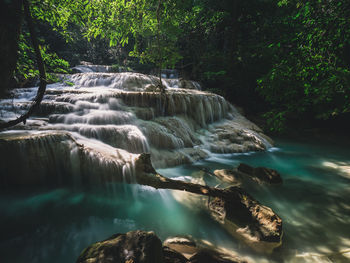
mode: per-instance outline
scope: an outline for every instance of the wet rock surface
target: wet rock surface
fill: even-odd
[[[116,234],[103,241],[92,244],[83,251],[76,262],[79,263],[163,263],[165,262],[163,253],[162,244],[159,238],[153,232],[137,231],[132,231],[125,234]]]
[[[79,263],[246,263],[247,261],[239,257],[233,252],[214,246],[210,243],[204,240],[195,240],[190,236],[185,236],[171,237],[165,240],[162,246],[160,239],[152,232],[148,232],[139,230],[129,232],[125,234],[117,234],[103,241],[94,243],[82,251],[76,262]]]
[[[234,237],[242,241],[255,250],[260,252],[271,253],[274,249],[282,244],[282,238],[283,234],[282,227],[282,219],[270,208],[262,205],[242,189],[235,187],[231,187],[225,190],[225,195],[222,197],[216,197],[211,199],[209,205],[209,209],[213,218],[217,221]]]

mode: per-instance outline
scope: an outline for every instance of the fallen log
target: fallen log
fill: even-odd
[[[156,172],[151,163],[150,154],[141,154],[135,163],[136,173],[136,183],[146,185],[159,189],[165,189],[180,190],[201,195],[209,196],[209,210],[214,219],[220,223],[235,237],[245,242],[257,251],[270,253],[275,248],[281,245],[283,232],[282,231],[282,219],[270,208],[262,205],[241,188],[233,186],[225,189],[216,188],[167,178]]]

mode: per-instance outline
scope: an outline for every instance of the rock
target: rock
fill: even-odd
[[[137,230],[139,231],[132,231],[125,234],[117,234],[103,241],[95,243],[86,248],[79,257],[76,262],[79,263],[147,263],[165,263],[162,245],[160,239],[152,232],[147,232]]]
[[[77,260],[77,263],[246,263],[247,261],[242,259],[232,252],[222,248],[216,247],[209,242],[204,240],[195,240],[190,236],[178,236],[169,238],[164,241],[163,247],[158,237],[152,232],[147,232],[138,230],[129,232],[125,234],[117,234],[103,241],[92,244],[84,250]]]
[[[238,262],[240,263],[247,262],[239,257],[231,251],[215,246],[209,242],[205,240],[196,240],[189,236],[177,236],[166,239],[163,243],[164,246],[170,248],[174,251],[180,253],[187,258],[187,263],[229,263]]]
[[[175,236],[177,237],[172,237],[168,238],[163,242],[163,246],[169,247],[170,248],[180,253],[186,257],[187,258],[189,258],[195,254],[199,249],[196,244],[195,240],[190,236]]]
[[[242,163],[241,162],[237,169],[240,172],[246,174],[251,177],[253,178],[257,178],[258,180],[266,182],[272,184],[278,184],[282,183],[282,179],[279,173],[275,170],[268,168],[263,167],[259,167],[255,168],[246,164]]]
[[[231,235],[247,244],[255,250],[261,252],[271,253],[273,249],[281,245],[283,232],[282,231],[282,220],[278,215],[274,213],[272,209],[262,205],[241,189],[234,187],[227,188],[227,197],[216,197],[211,200],[209,204],[209,209],[213,218],[224,226],[224,227]]]
[[[206,141],[207,144],[212,152],[219,153],[246,152],[253,151],[262,151],[273,144],[272,140],[263,134],[260,128],[255,125],[244,118],[238,116],[242,115],[236,115],[231,117],[234,120],[229,120],[224,123],[220,123],[212,125],[209,129],[211,135]],[[248,132],[247,127],[249,127],[249,131]]]

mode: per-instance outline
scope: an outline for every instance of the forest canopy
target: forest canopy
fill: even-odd
[[[153,74],[160,69],[171,68],[177,69],[183,77],[200,81],[204,87],[223,96],[254,114],[263,113],[267,121],[270,131],[281,132],[291,123],[302,120],[308,121],[329,120],[349,117],[350,73],[350,2],[346,0],[307,1],[303,0],[255,0],[251,1],[227,0],[218,1],[202,0],[119,0],[115,1],[103,0],[79,0],[75,1],[61,0],[31,0],[30,4],[32,17],[36,20],[42,55],[48,72],[57,73],[69,73],[71,67],[83,61],[89,61],[98,64],[110,64],[115,66]],[[38,75],[32,48],[30,44],[27,25],[23,20],[18,41],[19,54],[15,75],[17,85],[28,85],[28,81]],[[10,8],[22,1],[2,1],[2,7]],[[55,81],[53,74],[48,80]]]

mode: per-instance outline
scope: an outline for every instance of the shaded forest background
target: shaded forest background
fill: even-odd
[[[277,0],[223,0],[219,1],[203,0],[161,0],[99,1],[29,0],[32,16],[36,21],[43,59],[48,73],[70,73],[70,68],[86,60],[92,63],[113,65],[116,71],[120,69],[155,74],[158,68],[173,68],[178,70],[181,77],[199,81],[205,89],[222,95],[231,102],[243,108],[248,115],[252,116],[269,131],[283,133],[289,129],[319,127],[345,130],[350,117],[350,0],[333,1]],[[21,1],[15,0],[1,1],[1,61],[1,68],[2,76],[15,68],[12,83],[3,83],[6,87],[25,87],[34,83],[38,73],[26,23],[22,20]],[[48,81],[55,81],[55,74],[49,74]]]

